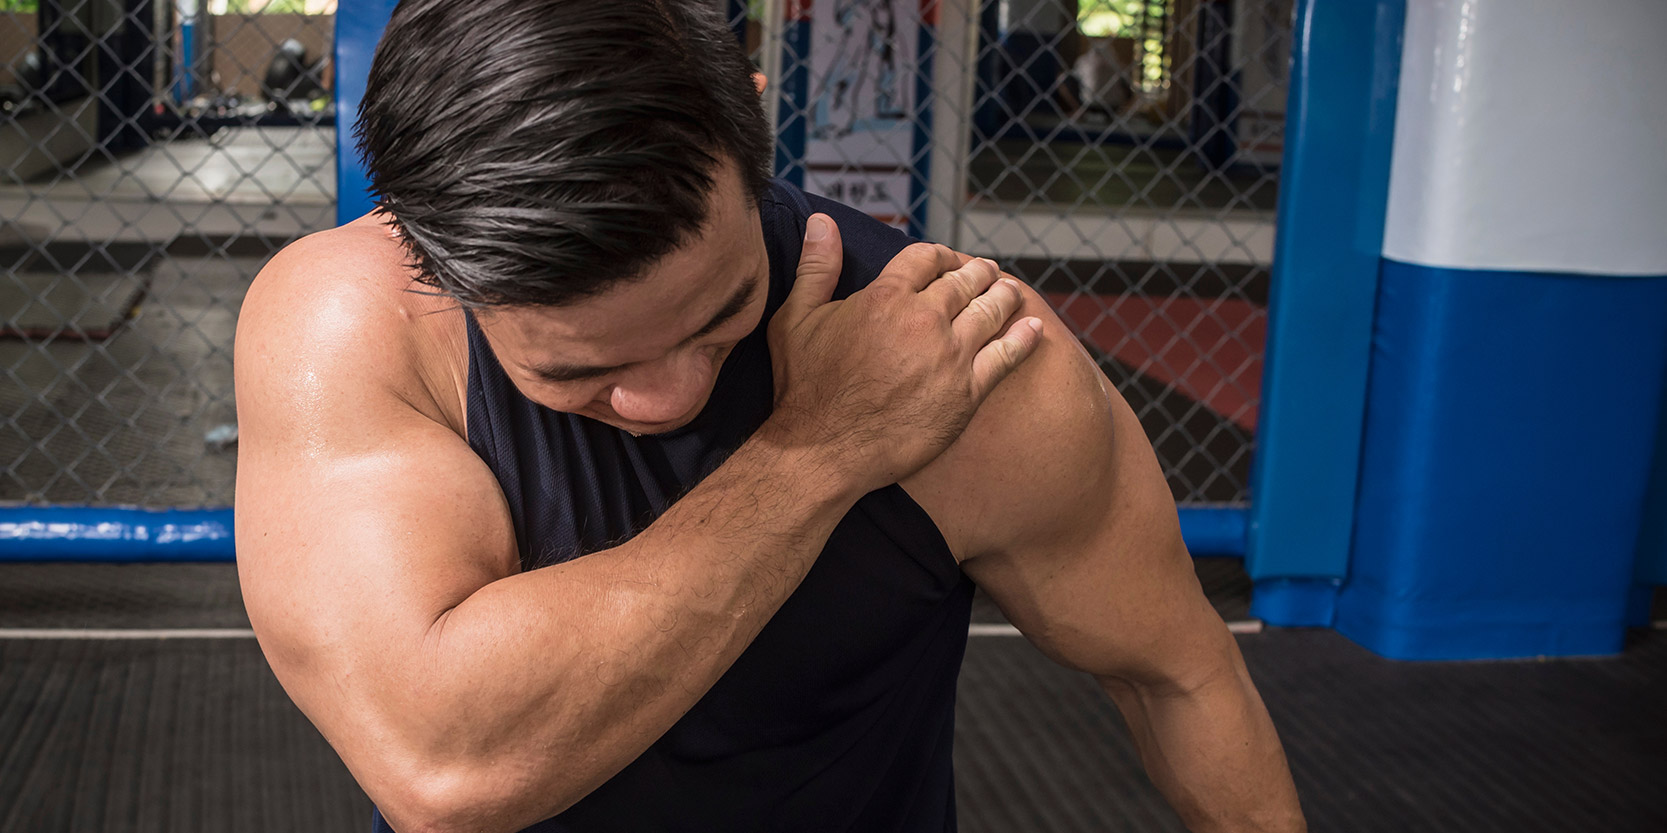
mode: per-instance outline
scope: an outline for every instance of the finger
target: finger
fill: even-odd
[[[946,316],[953,319],[966,309],[977,297],[985,293],[1001,276],[1000,270],[992,260],[979,258],[969,260],[956,270],[945,274],[922,291],[921,296],[930,296],[933,301],[938,304]]]
[[[1042,323],[1039,318],[1027,317],[1013,324],[1002,337],[987,344],[975,355],[972,366],[974,395],[978,402],[982,402],[999,382],[1010,374],[1034,353],[1041,341]]]
[[[1019,311],[1023,304],[1024,296],[1016,279],[1005,278],[993,283],[991,287],[970,302],[953,320],[953,329],[959,344],[969,351],[980,347],[1000,333],[1012,315]]]
[[[895,285],[918,293],[944,274],[960,267],[960,260],[952,250],[945,246],[922,243],[915,243],[905,248],[888,263],[874,283]]]
[[[837,224],[825,214],[817,213],[806,219],[806,231],[794,285],[774,319],[789,327],[794,326],[813,310],[829,302],[835,289],[842,270],[843,255],[841,237]]]

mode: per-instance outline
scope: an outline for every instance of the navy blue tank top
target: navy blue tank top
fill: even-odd
[[[893,485],[866,495],[840,522],[802,583],[730,669],[681,720],[620,773],[561,814],[527,829],[539,833],[607,831],[954,831],[955,819],[951,755],[956,682],[965,649],[973,590],[934,523],[900,486]],[[468,442],[493,470],[508,502],[524,569],[584,556],[630,539],[727,458],[769,415],[774,395],[765,327],[792,287],[807,216],[820,210],[837,220],[846,250],[837,298],[869,284],[910,239],[868,216],[776,181],[758,207],[770,266],[769,307],[758,328],[730,352],[706,408],[688,425],[670,433],[637,437],[585,417],[549,410],[522,397],[500,366],[473,320],[469,320]],[[388,829],[378,813],[376,830]]]

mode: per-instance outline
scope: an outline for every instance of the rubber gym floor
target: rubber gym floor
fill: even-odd
[[[76,831],[360,831],[368,829],[369,802],[319,735],[284,695],[250,637],[232,565],[0,565],[0,833]],[[1268,630],[1236,637],[1285,743],[1311,829],[1318,831],[1662,831],[1667,822],[1667,630],[1636,630],[1619,657],[1547,661],[1404,663],[1382,660],[1328,630]],[[967,833],[1044,831],[1179,831],[1184,829],[1145,777],[1116,712],[1086,676],[1057,667],[1004,627],[995,606],[980,601],[959,687],[956,759],[960,827]],[[1199,578],[1226,621],[1244,622],[1250,585],[1235,560],[1199,559]],[[192,629],[198,638],[110,638],[130,629]]]

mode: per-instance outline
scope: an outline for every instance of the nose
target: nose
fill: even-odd
[[[712,361],[708,358],[693,350],[665,357],[658,361],[634,366],[616,381],[611,394],[610,405],[618,416],[629,421],[647,424],[667,423],[688,415],[709,392],[713,375]]]

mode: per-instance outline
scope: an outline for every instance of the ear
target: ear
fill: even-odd
[[[756,72],[751,75],[759,95],[762,95],[767,86],[767,78],[761,73]]]

